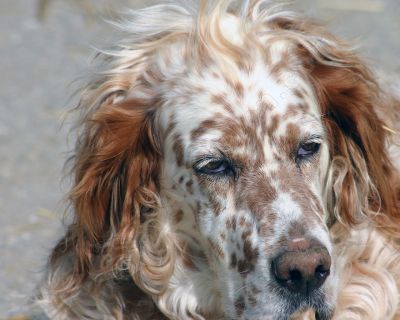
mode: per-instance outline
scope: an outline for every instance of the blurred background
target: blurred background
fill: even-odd
[[[68,189],[68,179],[63,182],[63,165],[68,155],[67,151],[73,149],[73,139],[67,141],[71,120],[63,121],[64,115],[73,105],[74,99],[69,100],[76,86],[72,82],[86,71],[94,53],[93,47],[103,47],[118,39],[116,31],[103,20],[126,8],[138,8],[158,1],[140,0],[0,0],[0,320],[45,319],[38,310],[29,306],[28,301],[42,274],[49,251],[63,232],[62,217],[65,206],[63,199]],[[329,29],[338,35],[359,44],[359,52],[376,71],[381,80],[398,89],[400,76],[400,0],[297,0],[292,7],[325,21]]]

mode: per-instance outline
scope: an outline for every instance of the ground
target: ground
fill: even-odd
[[[37,310],[29,306],[28,301],[41,276],[50,249],[62,233],[62,214],[65,208],[64,198],[68,190],[69,180],[64,178],[63,164],[73,146],[73,137],[68,142],[68,133],[72,123],[64,116],[75,101],[70,99],[76,85],[72,82],[85,72],[93,55],[93,46],[102,47],[116,39],[116,32],[103,20],[128,7],[136,8],[155,1],[125,0],[1,0],[0,7],[0,231],[0,319],[45,319]],[[396,0],[298,0],[294,6],[310,15],[328,21],[328,27],[337,34],[358,43],[360,52],[377,71],[381,79],[398,88],[400,72],[400,18],[400,2]]]

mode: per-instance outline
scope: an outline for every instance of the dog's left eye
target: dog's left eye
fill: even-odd
[[[296,157],[296,161],[303,160],[305,160],[309,158],[313,155],[317,153],[319,151],[320,147],[321,144],[318,142],[312,141],[314,142],[309,142],[303,143],[301,144],[297,151]]]
[[[199,165],[195,166],[195,170],[199,173],[210,175],[231,175],[235,172],[231,164],[228,160],[224,159],[219,159],[221,160],[213,160],[207,161],[207,163],[203,165]]]

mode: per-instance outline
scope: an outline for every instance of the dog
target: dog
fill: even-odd
[[[48,271],[37,299],[51,319],[257,319],[400,319],[399,296],[400,274],[400,204],[399,145],[400,103],[378,85],[374,75],[350,46],[332,35],[316,22],[263,1],[203,1],[158,5],[131,12],[117,24],[124,32],[126,38],[110,50],[98,54],[96,71],[82,91],[78,108],[81,121],[72,168],[74,183],[69,196],[74,218],[49,258]]]

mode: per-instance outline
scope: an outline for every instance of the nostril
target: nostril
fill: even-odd
[[[329,267],[328,269],[324,266],[323,265],[319,265],[315,270],[315,275],[317,279],[321,279],[321,280],[326,278],[330,273]]]
[[[300,271],[296,269],[289,271],[289,279],[294,282],[299,281],[302,279],[302,275]]]

